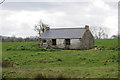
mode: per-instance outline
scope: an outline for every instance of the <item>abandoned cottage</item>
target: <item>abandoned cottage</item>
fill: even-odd
[[[48,27],[44,27],[44,33],[42,33],[40,39],[41,37],[41,40],[40,47],[45,48],[53,48],[68,49],[89,49],[94,47],[94,38],[90,30],[89,31],[89,26],[87,25],[83,28],[61,28],[51,29]]]

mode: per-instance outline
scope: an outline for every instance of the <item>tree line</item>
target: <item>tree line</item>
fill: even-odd
[[[16,36],[12,37],[2,36],[0,36],[0,42],[27,42],[38,41],[38,37],[37,36],[35,37],[30,37],[32,36],[24,38],[20,37],[14,37]]]

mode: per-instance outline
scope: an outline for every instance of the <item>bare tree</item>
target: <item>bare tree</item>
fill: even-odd
[[[4,0],[0,2],[0,4],[4,3],[5,0]]]
[[[91,30],[96,40],[97,39],[104,39],[108,38],[108,36],[105,30],[106,29],[104,29],[101,27],[92,27],[92,30]]]
[[[42,33],[44,33],[46,28],[50,28],[48,27],[50,26],[42,22],[42,20],[40,20],[40,21],[36,26],[35,24],[34,30],[38,33],[39,39],[40,42],[40,37]]]

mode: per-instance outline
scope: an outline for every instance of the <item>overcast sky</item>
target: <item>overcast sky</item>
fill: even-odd
[[[105,2],[105,0],[94,0],[94,3],[93,0],[92,1],[80,2],[58,2],[18,2],[5,2],[1,5],[0,6],[0,18],[1,16],[0,22],[0,26],[2,31],[0,31],[0,35],[9,36],[15,35],[15,36],[19,37],[36,36],[37,34],[34,30],[34,25],[36,24],[42,19],[44,23],[47,23],[52,28],[68,28],[83,27],[87,24],[88,26],[89,24],[91,28],[94,27],[103,27],[110,36],[118,33],[118,2],[111,2],[109,1]]]

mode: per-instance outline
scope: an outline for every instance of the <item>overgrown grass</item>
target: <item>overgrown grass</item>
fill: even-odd
[[[7,42],[3,43],[3,48],[2,46],[3,54],[2,52],[3,56],[2,57],[3,61],[7,61],[12,62],[10,63],[15,65],[11,67],[10,68],[7,64],[6,66],[8,67],[3,67],[3,77],[6,78],[35,78],[39,72],[41,75],[41,73],[45,75],[42,77],[48,76],[46,77],[52,77],[57,78],[59,74],[60,75],[62,74],[66,75],[63,77],[68,78],[117,78],[118,76],[118,63],[119,61],[118,56],[118,52],[117,50],[109,49],[112,47],[118,46],[117,41],[117,39],[105,39],[107,40],[102,39],[101,40],[97,40],[95,41],[95,45],[99,47],[103,46],[107,49],[98,50],[94,49],[88,50],[70,50],[52,49],[47,49],[39,48],[38,46],[38,42]],[[39,74],[38,77],[41,76]]]

